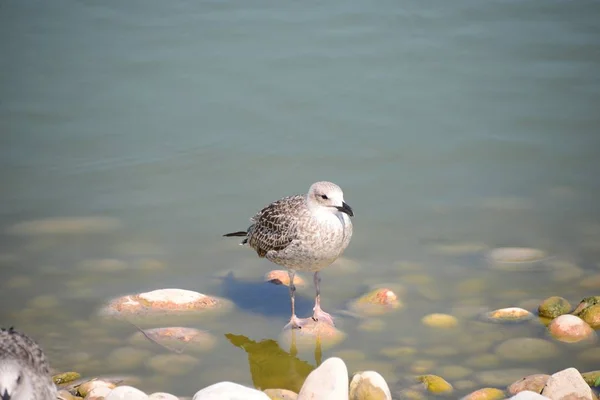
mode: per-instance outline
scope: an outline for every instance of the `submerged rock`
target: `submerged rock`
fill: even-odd
[[[424,325],[431,327],[438,328],[453,328],[458,326],[458,322],[457,318],[451,315],[439,313],[434,313],[424,316],[421,321]]]
[[[171,376],[183,375],[187,373],[195,366],[199,363],[199,359],[186,354],[160,354],[154,356],[147,361],[148,366],[153,370],[162,375]]]
[[[573,343],[585,340],[591,340],[595,339],[595,332],[587,323],[577,316],[566,314],[556,318],[548,325],[548,329],[551,335],[557,340],[568,343]]]
[[[326,322],[316,321],[309,317],[301,329],[286,329],[282,331],[279,342],[284,346],[289,347],[294,342],[298,349],[314,349],[316,343],[318,340],[323,349],[330,348],[340,343],[346,338],[346,334],[340,330]]]
[[[349,400],[392,400],[391,393],[389,388],[384,378],[378,373],[374,371],[363,371],[355,374],[350,382],[349,395]]]
[[[378,288],[360,297],[349,304],[349,308],[351,312],[354,312],[360,315],[371,316],[381,315],[393,311],[402,307],[402,304],[397,295],[391,290],[387,288]]]
[[[195,393],[192,400],[238,400],[242,399],[247,400],[270,400],[266,394],[260,391],[232,382],[224,381],[209,386]]]
[[[573,312],[574,315],[578,315],[585,309],[594,305],[599,304],[600,304],[600,296],[593,296],[585,298],[578,304],[576,308]]]
[[[491,250],[488,254],[488,258],[492,261],[498,263],[525,263],[536,262],[545,259],[547,256],[545,252],[539,249],[520,247],[508,247],[504,248],[498,248]]]
[[[557,296],[553,296],[546,299],[539,305],[538,310],[539,315],[543,317],[550,318],[555,318],[561,315],[566,314],[571,310],[571,304],[565,299],[561,297]]]
[[[530,320],[535,316],[532,313],[522,308],[516,307],[505,308],[496,310],[483,314],[483,319],[490,322],[507,323],[514,322],[518,322]]]
[[[600,386],[600,370],[595,370],[597,371],[593,371],[582,373],[581,375],[584,380],[588,385],[592,387],[596,387]]]
[[[439,394],[452,393],[453,389],[452,385],[442,378],[436,375],[422,375],[415,378],[419,381],[423,383],[428,391],[435,394]]]
[[[151,341],[170,350],[177,352],[188,351],[197,351],[201,352],[213,349],[216,344],[217,340],[210,332],[187,327],[161,327],[159,328],[145,329],[140,332],[136,332],[130,339],[130,343],[138,343],[146,341]]]
[[[348,372],[345,363],[340,359],[336,357],[331,357],[326,360],[317,368],[310,373],[306,379],[298,395],[298,400],[311,400],[316,399],[339,400],[348,400],[349,396],[348,383]]]
[[[565,399],[569,398],[585,400],[593,400],[592,390],[582,377],[578,370],[574,368],[568,368],[552,375],[548,380],[541,394],[552,399]]]
[[[169,288],[170,289],[160,289],[138,294],[128,295],[114,299],[107,304],[101,311],[101,315],[117,317],[144,316],[159,314],[175,314],[212,311],[229,309],[232,303],[224,299],[210,296],[189,290]]]
[[[264,281],[278,285],[290,286],[289,274],[287,270],[273,270],[265,274]],[[300,274],[296,274],[294,278],[294,286],[305,286],[305,281]]]
[[[597,304],[586,308],[580,312],[579,317],[585,321],[591,328],[596,329],[600,329],[600,304]]]
[[[534,338],[513,338],[506,341],[497,346],[495,352],[498,356],[507,360],[520,361],[530,361],[554,358],[559,352],[558,347],[553,343],[544,339]]]

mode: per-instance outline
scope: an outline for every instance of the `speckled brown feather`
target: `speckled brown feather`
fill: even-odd
[[[289,245],[295,238],[297,227],[298,219],[301,215],[297,213],[297,210],[302,210],[307,212],[305,196],[296,195],[283,198],[270,204],[262,209],[251,218],[252,224],[248,229],[247,243],[254,249],[260,257],[265,257],[266,253],[271,250],[280,251]],[[295,210],[295,213],[290,213],[289,210]]]

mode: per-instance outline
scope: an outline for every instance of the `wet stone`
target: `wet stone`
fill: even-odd
[[[559,353],[558,347],[553,343],[544,339],[532,338],[514,338],[506,341],[497,346],[495,353],[500,357],[507,360],[518,361],[522,362],[549,359],[556,357]]]
[[[595,340],[596,336],[594,330],[584,321],[580,318],[576,316],[568,314],[564,314],[556,318],[548,325],[548,329],[551,335],[557,340],[568,343],[573,343],[588,340]]]
[[[482,319],[489,322],[502,323],[511,323],[527,321],[533,319],[534,315],[530,312],[522,308],[516,307],[510,307],[496,310],[486,313],[482,314]]]
[[[351,312],[366,316],[376,316],[385,314],[398,309],[402,307],[402,304],[395,293],[391,290],[387,288],[378,288],[364,295],[350,303],[348,307]]]
[[[504,392],[502,390],[495,388],[483,388],[476,391],[470,393],[460,400],[499,400],[505,398]]]
[[[523,391],[532,391],[537,393],[541,392],[550,376],[546,374],[533,374],[525,377],[511,384],[508,388],[508,392],[512,395],[516,394]]]
[[[137,332],[131,337],[130,342],[135,343],[146,342],[150,341],[168,349],[178,352],[189,351],[194,351],[203,352],[213,349],[217,341],[214,335],[206,331],[196,329],[187,327],[159,327],[161,328],[144,329],[143,332]]]
[[[286,270],[273,270],[265,274],[264,281],[277,285],[283,285],[289,287],[290,283],[288,271]],[[305,286],[306,282],[302,276],[297,273],[294,278],[294,284],[296,287]]]
[[[441,377],[436,375],[422,375],[416,377],[417,381],[422,382],[430,393],[439,394],[443,394],[450,393],[454,390],[451,384]]]
[[[196,358],[186,354],[160,354],[149,359],[147,363],[149,368],[160,374],[171,376],[183,375],[187,373],[199,364],[199,360]]]
[[[550,318],[555,318],[561,315],[568,313],[571,309],[571,304],[565,299],[561,297],[557,296],[553,296],[546,299],[539,305],[538,310],[539,315],[543,317]]]
[[[506,368],[508,369],[503,369],[483,371],[477,372],[474,377],[483,385],[487,386],[504,387],[509,385],[525,376],[539,374],[540,372],[531,368]]]

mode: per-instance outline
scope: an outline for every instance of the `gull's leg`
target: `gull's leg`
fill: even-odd
[[[298,318],[295,313],[295,292],[296,288],[294,284],[295,271],[291,269],[288,269],[289,279],[290,283],[289,285],[289,289],[291,305],[291,317],[289,323],[283,328],[286,329],[290,328],[293,329],[300,329],[302,326],[304,321]]]
[[[315,304],[313,311],[314,311],[313,315],[312,320],[325,322],[333,326],[334,324],[332,316],[321,309],[320,302],[320,286],[319,288],[320,280],[319,271],[316,271],[313,278],[316,291]]]

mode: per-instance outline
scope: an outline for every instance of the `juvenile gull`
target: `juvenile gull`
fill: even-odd
[[[314,272],[314,282],[316,293],[313,320],[320,320],[333,324],[332,317],[321,309],[320,302],[319,271],[333,263],[343,252],[349,244],[352,234],[352,225],[350,217],[354,215],[350,206],[344,202],[343,192],[340,187],[331,182],[321,181],[311,185],[307,194],[285,197],[266,206],[250,219],[252,223],[247,230],[226,234],[225,237],[240,236],[246,237],[240,244],[251,246],[257,253],[259,257],[265,257],[272,262],[288,269],[290,283],[291,317],[286,327],[301,328],[304,322],[295,315],[295,292],[294,277],[297,270]]]
[[[56,388],[50,377],[49,365],[45,356],[39,345],[26,335],[11,329],[0,329],[0,399],[5,400],[55,400],[57,396]]]

